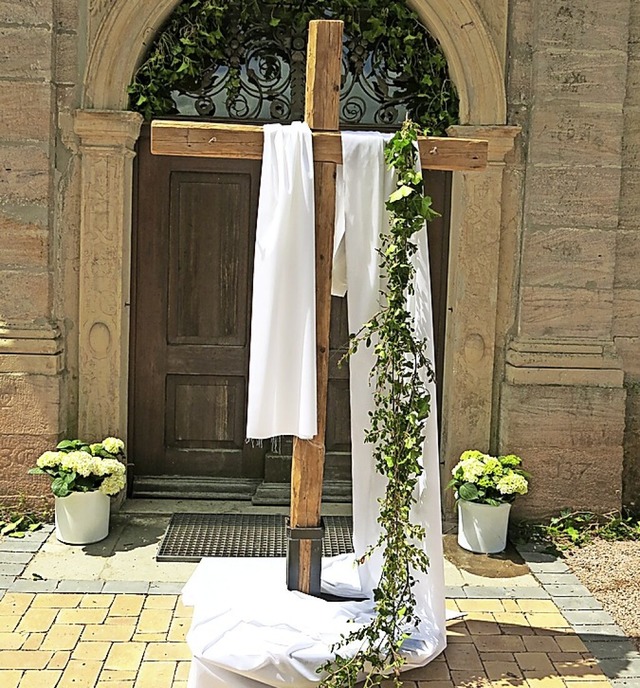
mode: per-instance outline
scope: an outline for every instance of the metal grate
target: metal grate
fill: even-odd
[[[202,557],[284,557],[286,553],[286,533],[285,516],[270,514],[199,514],[179,513],[173,515],[155,558],[160,562],[199,562]],[[345,516],[324,516],[323,556],[332,556],[353,552],[352,537],[352,518]]]

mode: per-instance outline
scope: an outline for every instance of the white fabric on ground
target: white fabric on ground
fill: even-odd
[[[330,647],[344,634],[369,619],[374,607],[370,597],[364,601],[327,602],[286,590],[284,559],[203,559],[184,590],[184,603],[195,606],[193,623],[187,638],[193,657],[188,688],[258,688],[283,686],[309,688],[321,680],[314,670],[331,658]],[[336,259],[343,253],[344,268],[340,282],[346,283],[350,332],[356,332],[378,309],[380,283],[377,253],[378,236],[389,224],[384,204],[394,185],[393,176],[385,168],[382,155],[385,136],[374,133],[343,133],[343,187],[339,194],[337,228],[342,224],[343,248],[336,251]],[[445,611],[435,395],[435,388],[431,383],[432,407],[423,456],[425,470],[417,489],[413,519],[427,527],[426,551],[431,561],[428,574],[419,576],[415,590],[421,625],[407,645],[407,668],[424,665],[445,648]],[[368,379],[374,360],[372,350],[362,347],[350,361],[353,476],[354,545],[358,555],[378,539],[378,499],[384,492],[385,480],[375,472],[371,447],[363,442],[374,395]],[[336,594],[371,593],[380,575],[381,558],[378,554],[356,569],[354,554],[323,561],[323,590]],[[416,294],[410,303],[418,333],[433,342],[430,281],[425,229],[418,238]]]
[[[315,255],[314,186],[312,137],[308,124],[297,122],[287,126],[272,124],[264,126],[264,145],[255,247],[247,417],[247,439],[259,439],[287,435],[308,439],[317,434],[315,283]]]

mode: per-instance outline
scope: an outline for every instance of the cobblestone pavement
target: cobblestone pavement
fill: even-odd
[[[153,583],[133,580],[40,580],[26,577],[25,568],[51,532],[47,530],[19,541],[0,540],[0,688],[186,688],[190,656],[185,639],[192,613],[179,602],[180,582]],[[640,657],[607,613],[564,565],[546,554],[523,551],[532,576],[525,578],[525,585],[456,585],[447,587],[449,609],[466,615],[449,623],[449,645],[444,654],[428,666],[405,674],[406,688],[460,688],[518,686],[525,688],[600,688],[611,685],[621,688],[640,688]]]

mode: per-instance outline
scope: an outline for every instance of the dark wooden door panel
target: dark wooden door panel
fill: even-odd
[[[171,211],[169,237],[169,343],[246,347],[248,338],[247,270],[251,262],[250,255],[253,249],[249,227],[252,215],[250,206],[252,178],[250,174],[173,171],[170,185]]]
[[[159,157],[150,155],[147,131],[139,143],[137,166],[137,190],[134,265],[132,400],[132,454],[138,476],[175,475],[225,478],[260,477],[263,471],[264,451],[245,442],[247,374],[248,370],[251,284],[260,166],[258,162]]]

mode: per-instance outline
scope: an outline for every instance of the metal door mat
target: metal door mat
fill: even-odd
[[[198,562],[204,557],[286,557],[286,535],[285,516],[270,514],[227,514],[177,513],[172,516],[166,533],[159,547],[156,560],[160,562]],[[332,556],[353,552],[352,537],[352,518],[345,516],[324,516],[323,556]]]

